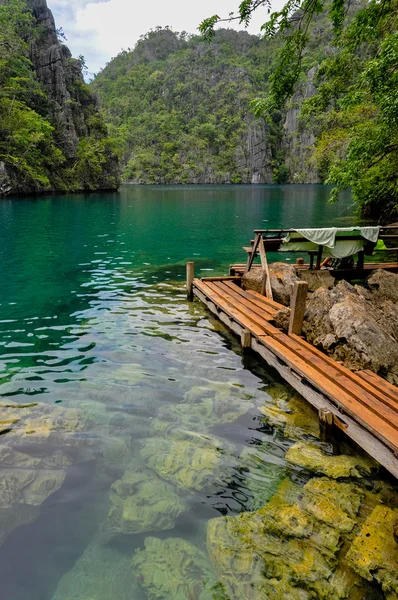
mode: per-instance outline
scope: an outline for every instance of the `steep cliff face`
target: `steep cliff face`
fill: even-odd
[[[289,183],[320,183],[320,178],[312,157],[315,141],[315,136],[313,130],[303,125],[299,118],[302,102],[316,93],[316,89],[313,80],[317,69],[313,66],[308,72],[304,83],[300,85],[288,105],[283,130],[283,137],[282,146],[285,152],[285,163],[289,173],[288,178]]]
[[[26,135],[26,143],[21,145],[21,157],[6,149],[14,143],[16,133],[10,126],[9,131],[0,131],[0,193],[23,193],[40,191],[114,189],[119,186],[119,167],[113,144],[108,138],[107,130],[99,111],[97,99],[83,79],[80,61],[72,57],[68,48],[59,41],[53,16],[45,0],[24,0],[25,10],[30,20],[30,29],[19,33],[17,22],[14,27],[14,35],[20,35],[28,65],[30,84],[37,91],[32,98],[26,89],[21,88],[19,95],[23,100],[18,109],[31,117],[28,130],[21,135]],[[39,141],[41,128],[45,129],[47,152],[54,155],[52,160],[42,166],[36,175],[34,164],[26,166],[24,162],[24,145],[26,153],[36,133]],[[43,144],[38,141],[34,149],[41,157],[44,151]],[[7,0],[0,0],[0,4],[7,8]],[[11,20],[9,30],[11,36],[13,24]]]

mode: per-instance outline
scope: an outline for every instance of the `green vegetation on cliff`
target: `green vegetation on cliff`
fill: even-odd
[[[159,28],[142,37],[133,51],[123,51],[97,75],[92,85],[99,97],[109,126],[113,135],[117,136],[123,150],[124,169],[123,178],[131,181],[147,183],[234,183],[271,180],[272,144],[266,144],[275,133],[266,129],[263,120],[256,122],[249,108],[249,100],[261,90],[268,66],[261,56],[261,40],[246,33],[224,30],[218,32],[213,43],[209,46],[198,36],[193,37]]]
[[[58,41],[53,18],[44,0],[0,0],[0,196],[9,193],[55,190],[71,190],[116,188],[118,184],[117,162],[113,143],[107,136],[107,130],[98,109],[96,100],[82,76],[80,61],[72,58],[68,49]]]

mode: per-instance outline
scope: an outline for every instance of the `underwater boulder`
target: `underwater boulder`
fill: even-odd
[[[149,600],[213,600],[212,589],[216,583],[214,579],[208,559],[200,550],[187,541],[179,538],[160,539],[148,536],[145,540],[145,549],[136,551],[132,560],[133,570],[138,583],[146,592]]]
[[[125,534],[172,529],[179,514],[186,510],[186,506],[175,492],[173,486],[158,478],[153,472],[141,470],[137,469],[126,470],[122,478],[112,484],[110,494],[110,508],[107,519],[103,527],[104,531],[115,534],[120,533]]]
[[[319,420],[318,415],[314,408],[303,398],[291,388],[282,384],[276,384],[267,387],[265,391],[269,399],[266,403],[259,407],[264,416],[265,421],[275,427],[283,429],[285,436],[293,439],[300,440],[306,435],[312,435],[319,438]]]
[[[141,456],[148,467],[152,469],[162,478],[183,489],[190,489],[201,490],[216,476],[220,476],[218,471],[222,462],[222,443],[209,436],[198,435],[193,437],[173,439],[148,438],[141,450]]]
[[[326,475],[331,478],[336,479],[343,477],[354,477],[361,478],[363,473],[369,474],[372,469],[378,469],[377,463],[369,457],[342,455],[329,455],[323,452],[321,447],[313,443],[297,442],[290,448],[286,454],[286,460],[292,464],[305,469]]]

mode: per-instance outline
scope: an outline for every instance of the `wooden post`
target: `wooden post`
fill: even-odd
[[[192,300],[193,298],[193,291],[194,269],[194,262],[187,262],[186,265],[186,284],[187,296],[188,300]]]
[[[318,412],[319,418],[320,433],[320,437],[321,441],[325,442],[330,441],[332,433],[334,418],[334,416],[332,412],[326,408],[320,408]]]
[[[302,326],[304,318],[306,300],[308,288],[308,283],[305,281],[297,281],[293,284],[293,288],[291,296],[290,308],[291,310],[289,323],[288,334],[292,334],[301,335]]]
[[[241,345],[243,349],[246,349],[251,347],[251,334],[249,330],[244,328],[241,334]]]
[[[317,254],[316,270],[319,270],[321,266],[322,254],[323,250],[323,246],[319,246]]]
[[[362,271],[364,268],[364,252],[363,250],[359,252],[358,252],[357,269],[358,271]]]

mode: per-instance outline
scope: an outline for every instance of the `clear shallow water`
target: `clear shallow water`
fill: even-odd
[[[0,252],[0,393],[3,410],[0,455],[2,478],[0,485],[0,568],[3,597],[8,600],[128,600],[145,598],[194,599],[257,598],[245,590],[217,592],[223,573],[212,572],[216,588],[206,592],[203,571],[198,566],[187,574],[183,561],[162,566],[148,536],[162,540],[159,555],[179,553],[167,545],[169,537],[191,543],[211,570],[219,565],[206,534],[209,521],[222,515],[235,515],[260,508],[286,479],[303,485],[312,475],[287,465],[285,454],[298,438],[316,440],[316,428],[302,403],[295,407],[307,423],[283,433],[283,419],[276,419],[275,428],[263,421],[263,405],[294,412],[286,403],[295,395],[288,387],[278,387],[275,374],[252,356],[243,357],[236,339],[198,303],[187,303],[183,287],[186,260],[195,260],[197,274],[227,273],[229,263],[244,260],[241,246],[248,243],[254,228],[343,225],[352,223],[350,197],[333,206],[326,204],[327,189],[320,186],[132,186],[115,193],[4,200],[0,204],[1,241]],[[193,581],[190,590],[156,587],[150,577],[166,582],[172,569],[184,580]],[[339,449],[354,456],[357,450],[344,443]],[[373,488],[371,480],[365,478],[364,488]],[[378,486],[387,482],[382,474]]]

